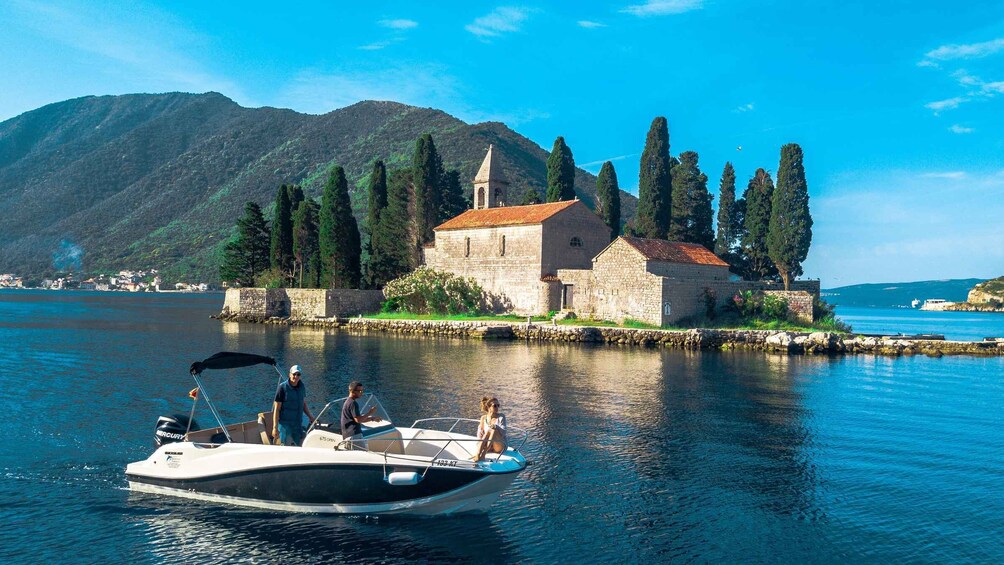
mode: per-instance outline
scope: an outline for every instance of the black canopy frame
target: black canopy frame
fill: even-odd
[[[281,380],[283,376],[274,358],[265,356],[235,352],[219,352],[201,361],[193,362],[190,368],[190,373],[197,385],[197,392],[193,402],[192,411],[193,416],[199,397],[202,396],[228,441],[232,441],[229,433],[218,412],[212,402],[200,378],[201,374],[207,369],[212,370],[232,369],[252,366],[260,364],[271,365]],[[191,424],[191,417],[189,417],[189,427]]]

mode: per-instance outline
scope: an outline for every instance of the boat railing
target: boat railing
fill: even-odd
[[[446,432],[451,434],[462,423],[470,423],[476,425],[480,424],[478,419],[447,417],[435,417],[416,420],[411,427],[418,428],[419,426],[426,427],[431,423],[447,423],[452,422]],[[517,451],[521,449],[528,439],[528,431],[516,426],[506,425],[506,445]],[[471,440],[454,440],[457,441],[471,441],[478,442],[483,441],[478,439]]]

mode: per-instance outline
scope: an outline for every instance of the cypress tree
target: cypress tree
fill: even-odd
[[[279,189],[276,195],[271,235],[270,256],[272,268],[279,270],[286,277],[290,277],[292,272],[293,253],[292,230],[292,208],[287,187],[284,183]]]
[[[382,160],[376,160],[374,164],[369,180],[367,218],[364,231],[365,237],[363,248],[366,260],[366,268],[368,272],[370,259],[372,255],[372,241],[373,233],[378,224],[379,216],[387,204],[387,182],[386,169]],[[368,273],[363,276],[367,282],[369,278]]]
[[[288,185],[288,194],[291,206],[291,209],[294,214],[298,206],[305,200],[305,196],[301,186],[297,185]]]
[[[774,188],[773,182],[768,172],[760,167],[749,181],[744,197],[746,205],[742,249],[746,266],[746,275],[755,280],[760,280],[774,276],[777,272],[769,256],[767,242],[771,212],[771,204]]]
[[[352,213],[346,178],[342,166],[334,166],[322,194],[321,208],[319,214],[319,246],[321,267],[323,271],[323,280],[325,288],[358,288],[360,281],[360,238],[357,223]]]
[[[522,196],[521,205],[529,205],[540,204],[544,202],[538,190],[532,187],[527,186]]]
[[[439,221],[445,221],[462,213],[470,207],[464,196],[460,178],[460,173],[456,170],[449,170],[444,174],[443,179],[442,203],[439,215]]]
[[[679,161],[672,169],[672,211],[668,239],[673,240],[700,244],[711,250],[714,245],[714,236],[712,218],[713,214],[711,205],[712,197],[707,188],[707,176],[700,171],[698,163],[699,157],[696,152],[686,151],[681,154]]]
[[[425,133],[418,139],[413,159],[413,179],[415,198],[415,218],[419,246],[432,241],[434,237],[433,229],[438,225],[441,219],[439,215],[442,205],[442,164],[434,144],[431,134]]]
[[[790,280],[802,273],[802,263],[806,258],[811,242],[813,222],[809,210],[809,198],[803,163],[803,152],[798,144],[791,143],[782,146],[779,167],[777,173],[777,185],[773,193],[767,241],[769,255],[784,282],[785,290],[789,289]]]
[[[610,161],[606,161],[602,166],[597,179],[597,206],[600,216],[611,231],[611,240],[615,239],[620,233],[620,222],[621,206],[618,182],[614,166]]]
[[[304,277],[306,272],[308,286],[316,286],[311,284],[310,260],[319,254],[318,241],[318,211],[317,204],[312,200],[305,200],[295,210],[293,220],[293,237],[294,277],[299,288],[304,288]]]
[[[223,260],[220,267],[221,280],[233,282],[241,286],[250,286],[254,284],[254,278],[269,268],[270,235],[269,227],[258,204],[251,202],[246,202],[243,214],[236,222],[237,236],[225,245]]]
[[[412,181],[412,171],[408,169],[396,170],[391,173],[387,191],[387,205],[383,210],[372,234],[372,250],[368,272],[368,285],[374,288],[381,288],[384,284],[409,272],[413,267],[412,260],[413,256],[412,247],[409,242],[413,240],[409,211],[410,198],[409,187]]]
[[[557,136],[547,161],[547,190],[546,197],[548,202],[566,201],[575,199],[574,182],[575,168],[573,155],[562,136]]]
[[[719,193],[719,205],[717,217],[717,230],[714,253],[728,263],[733,254],[738,233],[736,229],[735,220],[736,197],[735,190],[735,172],[731,163],[727,162],[724,167],[720,182]]]
[[[665,117],[656,117],[650,126],[640,164],[639,181],[639,196],[637,217],[634,223],[633,235],[649,238],[665,238],[668,232],[671,213],[671,165],[669,153],[669,139],[668,124]]]

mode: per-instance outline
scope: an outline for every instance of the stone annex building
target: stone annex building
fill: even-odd
[[[579,200],[524,206],[506,206],[509,187],[496,152],[491,146],[474,180],[474,208],[435,227],[435,244],[424,249],[425,266],[472,278],[497,300],[496,309],[522,314],[541,314],[559,310],[574,311],[578,316],[617,321],[631,319],[664,326],[704,312],[709,299],[721,305],[741,290],[760,290],[784,295],[796,316],[812,320],[812,295],[819,296],[819,281],[792,281],[792,292],[783,292],[773,283],[730,280],[729,265],[701,245],[622,236],[610,241],[610,230],[596,214]]]

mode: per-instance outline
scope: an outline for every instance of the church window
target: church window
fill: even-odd
[[[465,257],[469,257],[470,255],[470,250],[471,244],[470,237],[465,237]]]
[[[479,188],[478,193],[477,204],[477,208],[485,208],[485,190],[483,187]]]
[[[502,206],[503,204],[502,192],[501,189],[495,189],[495,194],[494,192],[496,206]]]
[[[499,250],[500,256],[505,256],[506,250],[506,236],[502,235],[500,238],[499,246]]]
[[[582,247],[583,245],[581,238],[577,237],[572,237],[569,244],[572,247]]]

